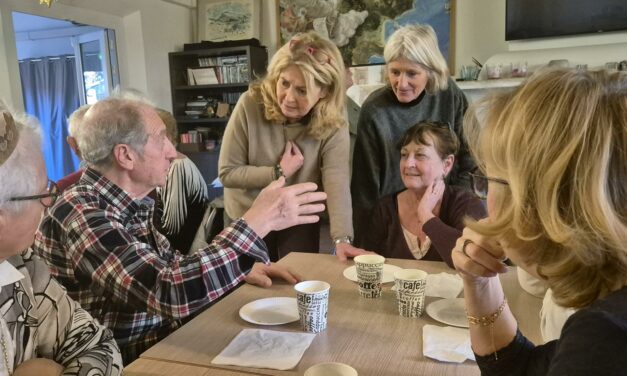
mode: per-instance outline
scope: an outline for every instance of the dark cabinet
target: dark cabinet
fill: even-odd
[[[179,150],[187,155],[197,164],[207,183],[211,183],[217,176],[217,167],[220,141],[229,117],[216,117],[216,103],[222,103],[221,111],[225,110],[226,102],[231,110],[242,92],[247,91],[250,80],[265,75],[267,63],[267,49],[262,46],[246,45],[229,47],[207,48],[197,48],[201,45],[191,45],[192,49],[180,52],[169,53],[169,62],[173,113],[177,121],[179,135],[190,132],[202,134],[203,142],[198,142],[200,138],[194,138],[191,143],[179,143]],[[197,111],[196,105],[205,101],[212,107],[207,110]],[[205,143],[206,138],[211,141]],[[185,136],[188,142],[190,137]]]

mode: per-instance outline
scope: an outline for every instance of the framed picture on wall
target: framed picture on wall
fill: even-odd
[[[259,0],[198,0],[198,19],[199,40],[219,42],[229,40],[238,40],[254,38],[259,38],[260,17]]]
[[[395,30],[404,25],[421,23],[431,25],[437,33],[440,50],[449,63],[449,67],[454,67],[454,0],[389,0],[385,1],[375,0],[344,0],[340,2],[333,2],[293,0],[279,0],[279,14],[278,18],[281,45],[297,33],[309,30],[314,30],[332,40],[339,48],[345,60],[352,66],[378,64],[384,63],[383,49],[387,40]]]

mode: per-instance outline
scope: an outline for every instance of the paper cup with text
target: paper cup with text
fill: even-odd
[[[356,269],[360,296],[367,298],[379,298],[381,295],[381,287],[383,271],[383,266],[385,262],[385,257],[378,255],[361,255],[354,258]]]
[[[415,269],[403,269],[395,272],[394,274],[398,307],[399,314],[404,317],[418,317],[422,315],[424,307],[427,273],[421,270]]]
[[[312,366],[305,371],[304,376],[358,376],[357,371],[352,367],[346,364],[342,363],[332,362],[327,363],[320,363]]]
[[[317,333],[325,330],[327,325],[328,307],[330,284],[323,281],[303,281],[294,286],[296,293],[301,326],[304,331],[312,333]]]

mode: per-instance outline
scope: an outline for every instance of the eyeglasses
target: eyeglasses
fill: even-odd
[[[59,195],[59,189],[55,182],[48,180],[47,191],[46,193],[35,195],[29,196],[13,197],[8,201],[22,201],[33,200],[38,199],[43,206],[47,208],[51,207],[56,201]]]
[[[324,51],[307,44],[302,43],[302,41],[298,39],[292,39],[289,44],[289,48],[292,52],[298,49],[302,46],[302,50],[314,58],[318,63],[323,64],[331,64],[333,60],[329,54]]]
[[[510,185],[507,181],[502,179],[484,176],[478,174],[468,173],[474,193],[481,199],[487,199],[488,185],[489,181],[490,181],[504,185]]]

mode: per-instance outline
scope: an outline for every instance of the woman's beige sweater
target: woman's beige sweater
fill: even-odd
[[[307,124],[298,123],[288,124],[277,124],[269,122],[264,118],[262,105],[256,103],[251,94],[245,91],[240,98],[229,120],[223,138],[219,161],[219,177],[224,187],[225,211],[230,218],[240,218],[250,207],[262,188],[274,180],[274,166],[280,162],[287,140],[295,142],[304,156],[304,164],[294,175],[287,179],[287,184],[306,182],[314,182],[327,193],[327,204],[330,220],[332,239],[347,236],[353,237],[349,171],[349,133],[347,125],[333,132],[325,139],[319,140],[307,134]]]

